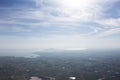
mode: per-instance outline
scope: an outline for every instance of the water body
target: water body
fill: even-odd
[[[35,76],[34,76],[29,79],[31,80],[42,80],[42,79]]]

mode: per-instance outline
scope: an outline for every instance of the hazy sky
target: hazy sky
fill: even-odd
[[[63,49],[67,49],[78,48],[76,49],[83,48],[100,48],[98,49],[105,48],[120,48],[120,0],[0,0],[0,49],[45,49],[50,48]]]

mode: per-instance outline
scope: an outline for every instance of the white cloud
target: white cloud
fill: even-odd
[[[104,13],[104,11],[110,7],[111,6],[104,6],[108,4],[112,4],[117,1],[119,0],[83,0],[85,1],[81,0],[44,0],[43,3],[44,6],[43,6],[41,10],[46,13],[50,15],[48,16],[52,16],[49,18],[52,18],[52,21],[80,21],[78,22],[85,21],[92,21],[90,20],[95,21],[93,20],[98,19],[102,17],[103,17]],[[55,14],[57,14],[57,16],[54,16],[50,14],[53,13],[56,12]],[[40,3],[40,7],[41,5],[41,0],[40,1],[38,0],[37,1],[36,3]]]
[[[113,35],[119,35],[120,33],[120,18],[107,18],[109,19],[104,19],[96,21],[96,23],[100,25],[102,29],[101,32],[96,36],[99,37],[105,37],[109,36],[110,38],[110,36],[113,37],[115,36]],[[118,36],[118,37],[119,37],[120,36]]]
[[[57,0],[35,0],[36,2],[37,9],[21,9],[12,14],[12,17],[8,20],[5,19],[0,21],[1,24],[9,24],[22,25],[26,25],[32,28],[37,27],[49,27],[50,25],[53,26],[59,27],[61,26],[64,30],[64,28],[70,30],[69,28],[73,28],[74,29],[76,25],[85,27],[82,24],[85,22],[94,23],[94,21],[97,21],[98,24],[105,25],[114,25],[118,26],[120,21],[112,19],[111,21],[109,20],[101,20],[100,22],[100,18],[104,18],[101,16],[104,15],[104,11],[110,6],[106,6],[104,5],[112,3],[116,1],[118,0],[115,0],[83,0],[85,1],[77,0],[76,1],[70,0],[72,1],[66,0],[59,1]],[[97,33],[98,32],[102,29],[105,29],[103,28],[98,28],[100,29],[90,26],[93,30],[93,33]],[[77,27],[75,28],[80,28],[78,27]],[[91,33],[90,33],[88,34],[93,34]],[[105,7],[107,8],[104,8]],[[29,21],[30,20],[32,21]]]
[[[18,20],[15,22],[20,22],[19,19],[29,19],[43,21],[43,23],[55,23],[70,22],[68,23],[75,22],[94,22],[94,20],[101,18],[104,14],[105,9],[106,9],[110,6],[106,6],[104,5],[112,3],[118,0],[83,0],[85,1],[81,0],[69,0],[71,1],[67,0],[32,0],[37,3],[36,4],[37,8],[29,9],[31,8],[25,9],[23,8],[19,10],[19,9],[13,13],[9,16],[11,19]],[[36,23],[37,24],[40,22]],[[31,24],[33,23],[28,23]],[[24,21],[23,22],[24,24]]]
[[[23,27],[16,26],[12,27],[14,26],[5,27],[7,26],[3,26],[1,27],[0,25],[0,32],[30,32],[32,31]]]
[[[120,18],[112,18],[108,19],[105,19],[97,21],[95,22],[106,27],[114,27],[112,28],[116,27],[120,27]]]
[[[4,20],[6,21],[2,22],[0,20],[0,23],[4,23],[7,24],[7,22],[8,22],[9,25],[9,23],[16,24],[20,24],[32,26],[40,26],[47,25],[45,26],[52,24],[56,24],[60,25],[59,24],[63,25],[67,24],[73,26],[74,26],[74,24],[78,23],[87,22],[91,22],[91,23],[99,19],[100,17],[101,19],[103,14],[104,16],[104,10],[107,8],[108,7],[104,5],[107,4],[109,4],[114,2],[118,0],[98,0],[100,1],[96,0],[83,0],[85,1],[80,0],[72,1],[74,0],[68,1],[70,0],[34,0],[36,3],[37,8],[29,9],[21,9],[16,11],[10,15],[9,16],[10,20],[9,21]],[[23,19],[34,21],[32,22],[27,22]],[[9,18],[7,17],[6,17],[7,19]],[[70,24],[72,23],[73,25]],[[104,7],[105,7],[106,7],[105,9]],[[34,22],[35,21],[37,22]]]
[[[96,36],[99,37],[106,37],[108,36],[115,37],[110,35],[115,35],[117,35],[115,34],[120,35],[120,28],[112,28],[114,29],[110,29],[103,32]]]

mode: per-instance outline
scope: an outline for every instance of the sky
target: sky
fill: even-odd
[[[96,48],[101,49],[120,49],[120,0],[0,0],[0,49],[48,49],[52,48],[57,49],[87,49],[92,49]]]

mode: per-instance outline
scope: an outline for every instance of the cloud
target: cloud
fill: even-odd
[[[46,1],[44,0],[43,3],[46,4],[44,3],[48,4],[46,7],[46,5],[42,7],[41,7],[40,11],[43,12],[44,15],[41,15],[45,17],[45,18],[49,18],[50,20],[50,22],[58,23],[63,22],[88,22],[86,21],[90,22],[89,21],[91,22],[95,20],[96,19],[102,18],[104,16],[104,12],[107,7],[108,9],[108,7],[104,5],[109,4],[117,1],[118,0],[113,0],[115,1],[111,0],[112,1],[105,0],[104,1],[102,0],[101,1],[91,0],[90,1],[88,0],[83,1],[79,0],[75,1],[61,0],[63,1],[53,0],[46,0]],[[77,2],[77,6],[76,8],[76,4]],[[38,3],[39,3],[39,1],[37,1]],[[75,4],[75,5],[72,4],[76,3]],[[105,9],[103,8],[106,7]],[[38,17],[39,19],[39,14]],[[40,4],[41,2],[40,0]],[[49,2],[51,3],[48,3]]]
[[[53,5],[49,5],[46,7],[45,5],[45,9],[43,6],[42,10],[46,12],[50,17],[51,15],[52,21],[59,21],[57,22],[66,21],[87,21],[97,17],[98,14],[99,16],[100,12],[98,12],[100,8],[100,6],[96,5],[97,3],[95,4],[93,0],[89,1],[87,0],[83,1],[79,0],[75,1],[70,0],[72,1],[64,0],[60,1],[56,0],[48,0],[48,2],[52,2],[50,3],[47,4],[52,4]],[[79,5],[81,6],[78,6],[77,6],[73,4],[75,2]],[[47,3],[47,2],[46,0],[46,5]],[[86,4],[88,5],[85,5]]]
[[[62,22],[79,22],[90,21],[96,19],[101,18],[103,14],[104,5],[107,3],[107,4],[111,2],[112,1],[114,0],[109,1],[107,0],[102,1],[104,0],[99,1],[95,0],[87,0],[83,1],[79,0],[74,1],[72,0],[71,1],[65,0],[60,1],[56,0],[33,0],[36,2],[36,6],[38,7],[34,8],[19,8],[15,10],[14,9],[14,13],[12,12],[13,10],[11,11],[12,13],[13,14],[8,14],[10,18],[12,15],[13,19],[16,18],[21,18],[26,19],[24,18],[30,19],[46,21],[57,23]],[[72,4],[76,3],[75,4],[77,3],[77,6]],[[7,16],[6,18],[8,18]]]
[[[120,21],[119,17],[115,18],[112,17],[114,16],[107,17],[105,16],[109,14],[105,11],[108,11],[111,7],[113,5],[119,0],[68,0],[29,0],[32,1],[32,5],[29,1],[23,5],[19,4],[19,6],[16,5],[11,7],[12,6],[6,7],[0,6],[0,12],[1,10],[0,17],[0,34],[1,40],[2,38],[1,36],[5,36],[7,38],[3,38],[2,44],[0,47],[4,46],[4,48],[55,48],[91,48],[95,47],[99,48],[106,47],[120,47],[118,44],[119,42],[118,38],[114,40],[108,39],[103,38],[103,37],[110,36],[115,34],[119,34],[120,32],[119,25],[120,27]],[[23,35],[30,32],[29,36],[21,36],[23,37],[17,36],[16,32],[17,33],[23,33]],[[15,40],[11,40],[12,44],[7,41],[11,39],[10,37],[15,35],[15,37],[11,37]],[[8,37],[6,33],[14,33]],[[5,34],[1,33],[4,32]],[[10,46],[7,45],[9,44]]]
[[[2,27],[4,26],[1,27],[0,25],[0,32],[21,32],[19,33],[24,32],[30,32],[32,31],[23,27],[13,26],[5,27],[7,26]]]
[[[116,27],[120,27],[120,18],[112,18],[108,19],[105,19],[97,21],[95,22],[106,27],[114,27],[112,28]]]
[[[94,22],[94,20],[101,18],[104,14],[104,7],[107,7],[103,5],[113,3],[113,0],[103,0],[105,1],[101,0],[100,1],[94,0],[87,0],[83,1],[79,0],[74,1],[72,0],[71,1],[65,0],[60,1],[56,0],[33,0],[36,4],[36,8],[28,8],[24,7],[26,8],[21,7],[23,8],[20,8],[16,9],[18,8],[11,10],[13,9],[10,9],[9,14],[4,13],[6,14],[4,15],[5,17],[1,20],[5,20],[7,23],[6,19],[9,19],[10,21],[14,20],[15,22],[11,24],[30,24],[34,26],[35,25],[40,25],[41,27],[41,24],[63,24],[63,25],[67,23],[71,24],[71,22],[76,24],[76,23],[80,22],[78,23],[87,22],[92,22],[90,23]],[[3,9],[7,11],[8,11],[8,9]],[[115,3],[116,0],[114,0]],[[73,4],[75,3],[76,5]],[[14,14],[13,12],[14,10]],[[26,22],[27,21],[29,22]]]
[[[107,37],[107,36],[111,37],[115,37],[115,35],[119,36],[120,34],[120,28],[112,28],[114,29],[110,29],[103,32],[96,36],[99,37]]]
[[[112,6],[108,6],[109,5],[107,4],[111,5],[118,1],[119,0],[98,0],[100,1],[96,0],[85,0],[83,1],[79,0],[73,1],[75,0],[68,1],[70,0],[64,0],[60,1],[56,0],[46,0],[42,1],[42,3],[45,3],[43,4],[44,6],[39,8],[43,9],[42,10],[49,14],[49,16],[53,16],[52,17],[55,22],[56,20],[59,21],[66,21],[66,18],[69,22],[69,20],[74,21],[80,21],[78,22],[85,21],[90,21],[96,19],[98,19],[104,16],[104,14],[105,16],[104,11],[106,11],[106,9],[110,9],[108,8]],[[40,5],[41,7],[41,0],[39,1],[40,0],[36,0],[38,1],[35,3],[39,3],[40,1]],[[54,15],[52,15],[50,14],[54,13]],[[104,5],[108,5],[106,6]],[[105,7],[107,8],[104,8]]]
[[[97,36],[100,37],[114,37],[114,39],[117,35],[119,38],[120,30],[120,18],[119,17],[117,18],[109,18],[96,21],[97,24],[101,26],[102,29],[100,33],[99,32]],[[116,36],[115,37],[115,35],[116,35]]]

